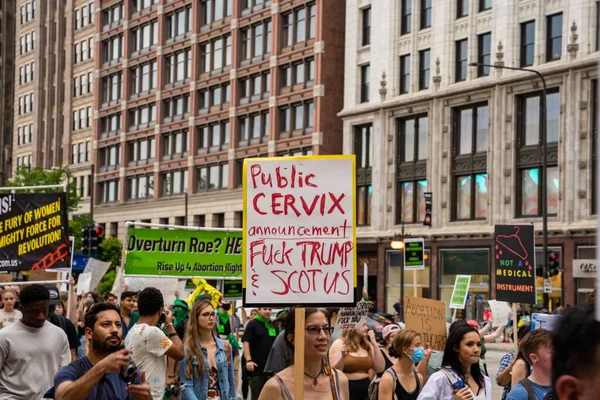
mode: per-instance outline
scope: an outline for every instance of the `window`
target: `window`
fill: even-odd
[[[228,163],[224,163],[207,166],[197,168],[197,192],[202,192],[212,190],[218,190],[227,189],[228,187],[229,172]]]
[[[102,63],[109,63],[120,60],[122,58],[123,50],[123,39],[122,35],[118,35],[106,40],[102,42]]]
[[[534,61],[535,43],[535,21],[530,21],[521,24],[521,61],[520,63],[521,67],[529,66],[533,65]]]
[[[157,88],[157,62],[155,61],[146,63],[140,64],[131,69],[132,89],[132,95],[136,95],[148,92]]]
[[[240,117],[238,118],[240,129],[239,136],[240,146],[246,146],[249,144],[265,143],[268,139],[270,131],[269,111],[268,110]],[[300,112],[300,118],[302,118],[304,112]],[[303,129],[302,125],[297,129]]]
[[[120,100],[121,100],[122,90],[122,73],[116,73],[102,78],[102,100],[103,104],[105,104]]]
[[[157,21],[151,21],[153,22],[146,23],[132,30],[132,47],[134,53],[144,50],[146,50],[158,43],[158,25]]]
[[[167,160],[184,157],[188,155],[188,130],[184,130],[180,131],[170,132],[163,135],[163,160]]]
[[[292,87],[290,86],[305,84],[304,87],[311,87],[314,83],[314,58],[310,58],[291,64],[287,64],[280,66],[281,75],[281,86],[284,87]]]
[[[482,12],[488,10],[492,8],[492,0],[479,0],[479,12]]]
[[[400,94],[404,94],[409,93],[410,87],[410,68],[411,58],[410,54],[408,54],[400,57]]]
[[[165,196],[181,194],[187,192],[188,184],[188,170],[186,169],[184,170],[176,170],[167,172],[161,174],[162,186],[162,195]]]
[[[315,4],[313,3],[307,5],[295,8],[293,11],[282,15],[283,25],[283,47],[288,47],[298,43],[302,43],[315,38],[315,30],[316,8]]]
[[[103,16],[102,16],[104,28],[105,29],[109,28],[109,26],[116,26],[124,17],[123,11],[124,7],[123,3],[118,3],[114,5],[103,10]]]
[[[371,175],[371,152],[372,130],[372,124],[354,127],[354,152],[356,155],[356,161],[357,171],[356,175],[357,183],[357,225],[370,225],[371,219],[371,198],[372,194]]]
[[[561,58],[562,48],[562,35],[563,17],[562,13],[558,13],[547,17],[547,38],[546,62],[558,60]]]
[[[134,13],[148,8],[156,4],[158,4],[158,0],[134,0],[132,1],[133,5],[133,11]]]
[[[146,175],[139,175],[127,178],[127,199],[137,199],[152,198],[154,195],[154,174],[148,174]]]
[[[166,18],[167,39],[174,39],[184,35],[192,32],[192,13],[191,6],[189,6],[178,10],[173,13],[169,14]]]
[[[281,151],[280,150],[277,154],[278,157],[287,157],[302,156],[311,155],[313,154],[312,149],[312,147],[303,147],[305,148],[293,149],[288,149]]]
[[[489,109],[487,104],[480,104],[454,109],[454,129],[453,172],[455,185],[453,189],[454,195],[454,206],[452,210],[452,220],[486,219],[487,215],[488,189],[487,161],[489,125]]]
[[[231,35],[224,35],[226,36],[201,44],[201,73],[208,73],[214,71],[221,72],[222,68],[231,66],[231,48],[232,44],[231,39]]]
[[[412,14],[412,0],[402,0],[401,11],[401,35],[407,34],[411,32]]]
[[[429,89],[430,79],[430,49],[419,51],[419,90]]]
[[[270,71],[263,71],[263,72],[240,79],[240,103],[245,104],[251,101],[255,101],[268,98],[270,91]]]
[[[272,33],[271,20],[268,20],[248,27],[241,30],[242,56],[242,60],[249,60],[255,57],[260,57],[264,55],[270,54],[271,47]]]
[[[457,0],[457,18],[460,18],[468,16],[469,8],[469,0]]]
[[[463,39],[465,40],[456,41],[456,56],[455,60],[456,64],[455,68],[455,82],[465,81],[467,77],[468,60],[467,56],[468,48],[468,39]]]
[[[167,84],[172,84],[176,82],[180,82],[188,80],[191,76],[192,59],[191,58],[191,50],[179,51],[181,52],[174,53],[166,57],[167,79]]]
[[[371,42],[371,7],[367,7],[362,10],[362,46],[368,46]]]
[[[112,137],[110,136],[115,136],[120,133],[121,129],[121,113],[117,113],[106,116],[100,118],[100,130],[101,138]],[[74,124],[76,120],[74,116]]]
[[[130,121],[130,129],[136,129],[143,128],[147,127],[150,123],[156,123],[156,107],[155,103],[151,103],[143,106],[138,107],[129,111]]]
[[[478,35],[478,63],[490,65],[491,63],[491,33],[484,34]],[[478,65],[478,77],[489,76],[490,71],[490,67]]]
[[[597,130],[598,110],[598,100],[597,96],[598,90],[598,80],[591,80],[591,113],[592,111],[591,120],[591,139],[592,144],[591,155],[592,162],[591,169],[591,176],[592,180],[591,185],[591,214],[596,216],[597,212],[597,146],[598,134]]]
[[[190,111],[189,95],[183,95],[171,98],[164,101],[165,122],[169,122],[176,119],[180,119],[188,116]]]
[[[197,141],[198,145],[197,154],[206,154],[206,153],[223,151],[229,149],[230,131],[230,124],[228,119],[197,128]]]
[[[199,102],[200,106],[199,108],[202,113],[207,113],[210,107],[217,106],[221,106],[230,102],[230,85],[227,80],[227,82],[219,85],[212,86],[212,87],[200,90],[199,95]]]
[[[223,19],[232,15],[232,0],[202,0],[200,5],[201,9],[201,23],[203,26]]]
[[[541,216],[541,194],[542,187],[539,183],[541,179],[543,163],[541,151],[542,141],[541,135],[542,117],[540,110],[541,92],[524,95],[518,98],[518,108],[516,168],[518,172],[516,212],[519,217]],[[546,180],[547,186],[547,210],[549,215],[556,215],[558,211],[559,179],[557,164],[558,143],[560,135],[560,93],[555,89],[549,91],[547,95],[547,122],[548,164]]]
[[[104,181],[99,183],[99,203],[106,203],[115,202],[119,201],[119,194],[120,188],[119,190],[120,185],[119,178],[114,180]]]
[[[308,102],[296,103],[288,106],[280,107],[279,111],[280,113],[280,135],[283,137],[289,136],[289,133],[295,134],[296,133],[291,131],[301,131],[300,134],[304,134],[305,130],[309,129],[312,131],[314,115],[314,105],[312,101]],[[287,136],[282,134],[287,133]]]
[[[128,142],[128,158],[129,162],[128,165],[138,165],[150,163],[155,159],[155,154],[156,144],[154,136],[135,141]]]
[[[121,148],[119,144],[111,146],[100,148],[99,153],[100,171],[104,172],[118,169],[121,163]],[[80,157],[82,157],[81,151],[84,143],[80,143]],[[80,158],[79,162],[83,162],[83,159]]]
[[[432,9],[432,0],[421,0],[421,12],[420,29],[425,29],[431,27]]]
[[[428,144],[429,121],[427,115],[414,116],[398,120],[397,142],[396,201],[396,224],[422,222],[425,217],[425,201],[424,194],[427,190],[428,184],[426,179]]]
[[[85,156],[85,161],[88,162],[90,161],[91,157],[90,158],[91,152],[91,143],[90,141],[86,141],[85,144],[86,151]],[[120,155],[120,152],[119,153]]]
[[[360,67],[360,74],[361,78],[360,89],[360,102],[362,103],[369,102],[370,79],[370,65],[368,64]]]

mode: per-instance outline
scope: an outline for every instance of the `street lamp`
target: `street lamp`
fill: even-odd
[[[545,80],[542,74],[536,70],[524,68],[520,68],[472,62],[468,66],[475,67],[484,67],[522,71],[535,74],[541,79],[543,88],[542,96],[540,101],[541,105],[542,119],[541,133],[542,139],[542,150],[543,154],[542,161],[542,170],[540,175],[540,179],[542,187],[542,220],[543,250],[543,279],[547,279],[548,271],[547,226],[547,132],[546,125],[547,127],[546,113],[547,115],[546,103],[547,89]],[[549,308],[548,294],[544,292],[543,297],[544,307]]]

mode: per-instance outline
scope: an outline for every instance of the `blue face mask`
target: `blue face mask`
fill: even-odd
[[[413,354],[409,356],[412,362],[417,363],[419,363],[424,357],[424,348],[422,347],[418,347],[413,349]]]

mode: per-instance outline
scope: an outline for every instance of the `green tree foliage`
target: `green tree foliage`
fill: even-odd
[[[81,253],[82,230],[85,226],[89,224],[89,214],[82,214],[80,215],[74,215],[69,222],[69,234],[74,237],[74,249],[75,253]]]
[[[58,185],[59,184],[68,183],[67,189],[68,197],[68,207],[69,211],[76,211],[81,198],[78,196],[76,183],[72,178],[72,176],[65,166],[47,170],[40,168],[34,168],[30,169],[23,167],[18,169],[15,177],[6,183],[10,187],[25,186]],[[34,189],[22,192],[38,193],[42,192],[46,193],[51,192],[63,192],[62,188],[54,189]]]
[[[99,250],[98,259],[102,261],[112,262],[108,271],[104,276],[98,286],[97,291],[99,294],[103,295],[111,290],[116,277],[116,267],[121,265],[122,249],[122,243],[115,237],[105,238],[99,246]]]

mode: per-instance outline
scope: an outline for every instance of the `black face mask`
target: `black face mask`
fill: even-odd
[[[231,304],[225,303],[227,304],[223,304],[222,307],[225,311],[229,311],[231,308]]]

